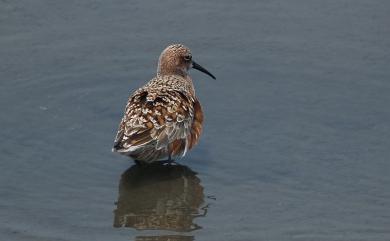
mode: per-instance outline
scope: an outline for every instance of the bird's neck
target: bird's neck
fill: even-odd
[[[157,75],[163,76],[166,75],[178,75],[184,78],[186,78],[188,77],[188,73],[187,70],[175,67],[173,67],[163,66],[159,65],[157,71]]]

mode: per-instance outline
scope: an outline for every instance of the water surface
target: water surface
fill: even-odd
[[[98,1],[94,0],[72,1],[1,1],[0,6],[0,137],[0,240],[119,240],[390,240],[390,81],[390,59],[389,2],[356,0],[332,1],[189,1]],[[128,95],[155,75],[157,58],[163,48],[173,42],[182,42],[192,48],[194,59],[217,77],[215,81],[200,72],[192,71],[197,93],[205,111],[205,127],[200,144],[175,166],[168,170],[141,170],[125,157],[109,152]]]

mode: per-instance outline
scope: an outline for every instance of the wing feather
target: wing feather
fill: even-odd
[[[193,126],[194,112],[194,103],[198,101],[178,90],[168,90],[164,89],[156,90],[152,93],[145,89],[140,89],[131,96],[126,107],[125,114],[119,126],[115,141],[113,150],[120,152],[128,152],[130,155],[135,152],[139,153],[140,158],[151,159],[157,159],[158,155],[167,154],[167,149],[171,149],[171,153],[175,155],[182,155],[192,144],[193,134],[191,130]],[[156,150],[153,154],[153,149]]]

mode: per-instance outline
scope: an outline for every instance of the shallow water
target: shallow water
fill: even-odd
[[[165,1],[164,5],[156,1],[4,1],[0,2],[0,120],[2,141],[0,145],[0,240],[300,240],[390,240],[390,81],[390,60],[389,1],[332,1],[190,1]],[[174,167],[157,167],[147,170],[135,166],[126,158],[110,152],[116,130],[128,95],[154,75],[158,56],[162,49],[171,42],[183,42],[191,48],[195,60],[216,75],[216,81],[197,71],[191,71],[206,118],[201,143]]]

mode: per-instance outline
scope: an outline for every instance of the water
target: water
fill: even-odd
[[[213,240],[390,240],[390,69],[390,32],[388,27],[390,3],[386,1],[227,1],[153,1],[4,1],[0,2],[0,137],[0,240]],[[135,166],[125,157],[109,152],[128,95],[155,75],[157,56],[171,42],[183,42],[191,48],[196,61],[217,76],[216,81],[197,71],[191,71],[206,118],[201,143],[176,167],[157,167],[147,170]]]

